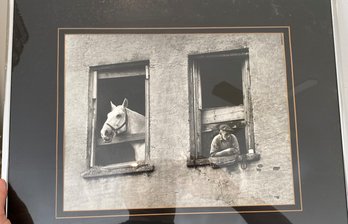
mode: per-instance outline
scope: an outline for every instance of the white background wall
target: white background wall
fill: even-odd
[[[337,27],[336,34],[338,34],[336,37],[336,45],[340,51],[339,50],[338,55],[342,59],[338,58],[340,64],[338,69],[341,69],[343,93],[343,97],[344,99],[343,103],[346,109],[348,109],[348,45],[347,41],[348,37],[348,1],[346,0],[336,0],[336,6],[334,10],[336,9],[337,11]],[[346,111],[346,113],[348,117],[348,111]],[[348,121],[346,121],[346,124],[348,124]]]
[[[334,6],[332,11],[337,12],[335,23],[336,32],[335,33],[336,47],[339,51],[337,53],[337,60],[339,76],[339,86],[341,90],[340,101],[341,99],[341,108],[342,116],[341,114],[342,124],[342,134],[344,138],[343,141],[345,160],[345,165],[346,181],[348,185],[348,45],[347,41],[348,37],[348,0],[333,0]],[[348,194],[348,189],[346,189],[346,190]]]
[[[3,106],[4,92],[4,80],[5,74],[4,76],[5,71],[5,67],[6,49],[6,45],[7,37],[6,39],[7,21],[7,12],[8,0],[0,0],[0,127],[2,127]],[[2,133],[2,128],[0,128],[0,133]]]
[[[345,104],[348,108],[348,55],[348,45],[347,41],[348,37],[348,1],[346,0],[339,0],[337,1],[338,9],[338,22],[339,28],[338,26],[339,39],[341,47],[342,65],[344,81],[344,90],[346,99]]]

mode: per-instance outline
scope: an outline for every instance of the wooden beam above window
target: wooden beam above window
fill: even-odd
[[[215,108],[211,108],[202,110],[202,124],[211,124],[225,122],[236,120],[241,120],[245,119],[245,114],[243,105],[239,106],[229,107]]]
[[[98,73],[98,79],[105,79],[116,78],[120,78],[136,76],[141,76],[141,75],[145,76],[146,74],[144,68],[140,69],[137,69],[125,71],[110,71],[102,72]]]

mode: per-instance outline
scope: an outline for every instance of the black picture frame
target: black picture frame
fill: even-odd
[[[126,221],[132,223],[209,223],[214,221],[218,223],[233,222],[262,223],[325,223],[329,222],[342,223],[347,222],[344,168],[342,149],[335,57],[330,0],[306,1],[293,0],[288,2],[228,1],[181,1],[175,2],[136,1],[76,2],[62,1],[55,3],[48,1],[39,1],[40,9],[24,1],[18,1],[16,5],[22,16],[16,19],[21,18],[29,37],[17,65],[13,67],[12,79],[9,162],[8,167],[8,180],[11,187],[9,197],[9,217],[15,220],[31,217],[32,223],[121,223]],[[65,35],[101,35],[130,34],[134,35],[149,34],[165,35],[176,34],[208,34],[281,33],[284,38],[285,60],[287,78],[289,123],[290,127],[295,205],[239,206],[174,207],[88,210],[64,212],[63,199],[64,148],[65,92],[66,50]],[[149,163],[145,172],[140,175],[151,175],[152,171],[156,173],[156,164]],[[186,165],[188,169],[196,169],[197,158],[190,158]],[[27,207],[28,214],[21,215],[16,212],[16,206]],[[23,203],[18,203],[18,198],[22,198]]]

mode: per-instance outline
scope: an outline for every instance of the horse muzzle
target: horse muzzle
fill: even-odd
[[[114,135],[114,132],[111,130],[106,129],[102,129],[101,133],[101,137],[105,143],[107,143],[111,142]]]
[[[106,137],[102,138],[105,143],[108,143],[112,141],[112,137]]]

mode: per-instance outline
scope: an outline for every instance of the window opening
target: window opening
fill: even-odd
[[[215,165],[220,164],[228,165],[230,163],[235,163],[243,159],[246,154],[248,158],[256,159],[260,156],[255,154],[253,126],[252,110],[250,92],[250,79],[248,49],[239,49],[230,51],[218,52],[189,56],[190,72],[190,80],[192,84],[190,95],[191,95],[191,116],[192,120],[191,129],[192,131],[191,136],[192,142],[190,159],[187,165],[191,166],[212,164],[213,160]],[[221,133],[221,125],[227,125],[230,132],[237,138],[239,146],[239,156],[232,156],[232,154],[223,158],[217,158],[211,153],[212,145],[215,140],[212,140]],[[227,157],[231,157],[229,163]]]
[[[87,155],[88,159],[88,170],[81,175],[87,178],[92,177],[152,171],[154,166],[150,165],[149,150],[148,117],[149,111],[148,104],[149,92],[148,87],[149,73],[148,62],[134,62],[130,63],[126,63],[91,67],[90,78],[90,96],[88,146],[89,150]]]

